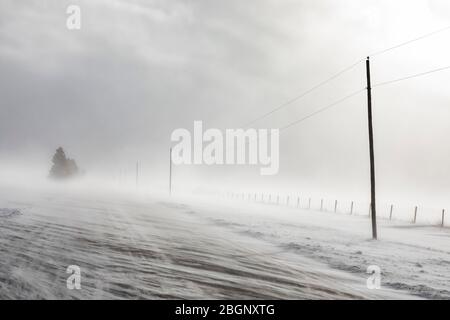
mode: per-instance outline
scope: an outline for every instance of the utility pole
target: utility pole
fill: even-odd
[[[373,239],[377,239],[376,207],[375,186],[375,164],[374,153],[373,130],[372,112],[371,89],[370,64],[369,56],[366,60],[367,89],[368,109],[368,121],[369,139],[370,161],[370,168],[371,190],[371,208],[372,230],[372,235]]]
[[[169,160],[170,164],[169,165],[169,195],[173,194],[172,193],[172,148],[170,148],[170,150],[169,155],[170,153]]]
[[[136,162],[136,189],[138,189],[139,172],[139,162]]]

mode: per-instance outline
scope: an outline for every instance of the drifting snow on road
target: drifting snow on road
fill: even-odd
[[[59,193],[43,195],[39,193],[23,194],[3,192],[0,201],[1,212],[17,213],[0,215],[0,298],[5,299],[282,299],[354,299],[377,298],[411,298],[407,292],[384,287],[380,290],[369,290],[366,286],[367,274],[344,268],[337,258],[330,257],[330,248],[317,244],[325,239],[332,241],[342,236],[341,241],[336,242],[338,250],[332,254],[339,256],[343,240],[361,246],[361,236],[350,238],[342,230],[333,234],[333,230],[323,231],[317,225],[321,221],[313,219],[308,228],[306,217],[311,213],[297,211],[294,217],[286,220],[288,212],[281,215],[270,215],[272,208],[249,207],[244,210],[232,206],[194,205],[179,201],[149,200],[143,197],[67,195]],[[69,290],[65,284],[69,275],[65,271],[70,264],[81,268],[81,290]],[[360,271],[371,261],[360,261],[365,252],[357,252],[345,262]],[[290,232],[298,227],[301,235]],[[295,223],[295,216],[303,219]],[[400,285],[397,289],[409,289]]]

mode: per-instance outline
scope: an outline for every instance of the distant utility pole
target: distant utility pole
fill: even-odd
[[[170,148],[169,157],[169,195],[173,194],[172,193],[172,148]]]
[[[136,189],[138,189],[139,175],[139,162],[136,162]]]
[[[373,239],[377,239],[376,207],[375,186],[375,164],[374,153],[373,130],[372,112],[371,89],[370,66],[370,61],[368,56],[366,62],[367,87],[368,109],[368,119],[369,139],[370,161],[370,167],[371,189],[371,207],[372,229],[372,233]]]

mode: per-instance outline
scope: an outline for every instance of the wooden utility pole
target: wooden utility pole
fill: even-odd
[[[169,157],[169,195],[173,194],[172,193],[172,148],[170,148]]]
[[[138,189],[139,175],[139,162],[136,162],[136,189]]]
[[[372,235],[373,239],[377,239],[376,207],[375,186],[375,164],[374,153],[373,130],[372,110],[371,91],[370,65],[369,56],[367,57],[366,62],[367,89],[368,109],[368,121],[369,139],[370,161],[370,168],[371,190],[371,208],[372,230]]]
[[[415,206],[414,214],[413,223],[415,224],[417,220],[417,216],[418,206]]]

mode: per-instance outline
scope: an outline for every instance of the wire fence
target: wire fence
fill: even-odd
[[[279,206],[283,206],[303,210],[317,211],[358,216],[365,216],[369,218],[371,215],[371,207],[370,202],[347,200],[341,200],[329,198],[317,198],[293,195],[266,193],[241,193],[229,192],[224,196],[229,199],[250,202]],[[447,210],[444,208],[430,207],[418,205],[417,206],[403,205],[392,203],[382,202],[377,204],[377,218],[388,220],[408,222],[413,224],[429,226],[450,227],[450,218],[446,220]]]

